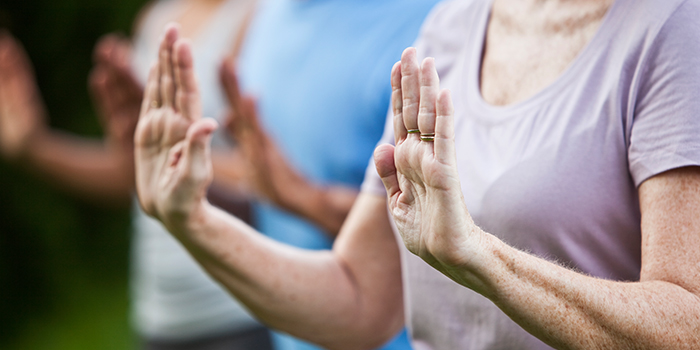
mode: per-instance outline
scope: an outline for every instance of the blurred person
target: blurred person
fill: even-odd
[[[370,348],[390,338],[404,323],[404,307],[415,349],[592,349],[697,349],[700,345],[699,254],[693,247],[700,245],[700,122],[699,77],[700,41],[696,40],[700,2],[693,0],[664,1],[598,0],[594,1],[450,0],[436,8],[425,23],[415,49],[409,47],[391,71],[393,115],[388,119],[383,143],[374,151],[375,166],[369,167],[364,185],[331,251],[308,251],[275,242],[209,204],[205,194],[212,177],[209,137],[218,124],[201,116],[190,45],[170,29],[162,46],[174,60],[164,60],[149,75],[135,140],[137,187],[142,208],[160,220],[192,253],[200,263],[267,324],[332,348]],[[339,125],[331,134],[341,138],[349,131]],[[176,76],[175,87],[165,83]]]
[[[256,225],[263,234],[280,242],[304,249],[329,250],[357,196],[370,155],[382,132],[392,90],[385,73],[400,56],[401,51],[415,40],[422,22],[437,0],[324,1],[268,0],[260,3],[243,45],[236,69],[231,63],[222,66],[222,78],[233,112],[229,127],[251,167],[248,181],[263,198],[252,207]],[[272,332],[277,349],[305,349],[316,348],[282,333]],[[410,349],[406,333],[402,332],[394,341],[385,345],[383,349]],[[334,130],[344,130],[338,135]]]
[[[198,57],[197,71],[202,79],[202,90],[210,97],[201,103],[206,114],[213,117],[221,117],[226,108],[219,86],[218,69],[222,58],[237,54],[247,17],[253,9],[254,0],[172,0],[153,2],[144,8],[138,20],[133,50],[128,42],[114,35],[108,36],[98,44],[95,50],[95,67],[90,77],[90,87],[101,115],[107,136],[104,141],[86,139],[51,129],[45,124],[46,113],[32,75],[31,64],[19,44],[5,32],[0,35],[0,151],[5,158],[39,175],[66,191],[103,204],[131,204],[134,185],[133,160],[133,134],[137,119],[147,69],[157,50],[162,27],[170,21],[180,22],[183,30],[195,38],[194,54]],[[271,349],[268,331],[252,317],[196,264],[188,253],[155,221],[149,218],[134,206],[134,235],[131,285],[133,322],[145,349]],[[246,207],[235,200],[239,187],[231,188],[231,176],[238,176],[228,168],[231,158],[228,152],[222,150],[217,170],[220,188],[212,192],[218,195],[218,202],[240,214],[246,215]],[[217,142],[222,149],[225,145],[222,136]]]

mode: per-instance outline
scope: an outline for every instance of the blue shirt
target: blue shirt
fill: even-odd
[[[290,164],[310,181],[320,184],[340,184],[359,189],[369,159],[382,133],[391,95],[390,70],[405,48],[412,44],[425,17],[437,0],[268,0],[262,2],[250,28],[239,59],[240,80],[244,90],[256,96],[262,124],[277,144]],[[314,224],[265,203],[257,203],[253,209],[259,231],[276,240],[307,249],[330,249],[333,240]],[[410,349],[405,336],[385,349]]]

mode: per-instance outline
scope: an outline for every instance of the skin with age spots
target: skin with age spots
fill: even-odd
[[[495,1],[490,20],[483,55],[481,75],[481,90],[484,100],[492,105],[505,106],[525,100],[552,83],[558,78],[596,33],[607,11],[612,4],[612,0],[594,0],[571,2],[563,1],[531,1],[503,0]]]
[[[439,272],[488,299],[520,327],[552,347],[563,349],[694,349],[700,346],[699,254],[688,247],[700,246],[700,171],[696,166],[669,170],[645,179],[637,189],[641,215],[642,265],[639,282],[611,281],[584,275],[515,249],[474,224],[463,197],[456,161],[454,112],[450,93],[441,90],[432,58],[419,63],[415,49],[407,49],[392,72],[393,126],[396,146],[382,145],[375,152],[376,167],[388,194],[386,200],[369,193],[360,194],[331,252],[306,252],[270,241],[247,226],[212,207],[201,194],[208,177],[189,173],[186,163],[207,167],[206,127],[193,119],[189,131],[170,147],[143,147],[136,160],[143,165],[139,190],[143,205],[160,218],[207,270],[250,308],[260,319],[274,327],[334,349],[368,348],[380,344],[404,324],[401,273],[398,247],[386,211],[386,204],[406,247]],[[492,99],[487,91],[484,99],[510,105],[535,94],[564,71],[571,58],[583,49],[581,42],[590,39],[610,3],[606,1],[588,2],[524,1],[524,9],[546,9],[549,21],[535,20],[529,28],[520,17],[502,11],[507,0],[495,1],[492,18],[503,17],[508,26],[495,20],[487,31],[487,53],[482,59],[482,85],[494,84],[499,92]],[[499,31],[529,39],[540,50],[548,49],[553,30],[562,30],[567,38],[580,38],[554,60],[567,63],[551,66],[497,53],[510,39],[498,35]],[[505,79],[494,78],[488,66],[499,61],[521,67]],[[418,128],[425,133],[435,132],[435,141],[427,143],[407,130]],[[531,72],[528,67],[536,67],[538,82],[527,87],[523,83]],[[168,153],[183,154],[176,165],[165,166]],[[574,11],[590,5],[588,15],[575,17]],[[160,78],[154,76],[150,81],[157,85]]]

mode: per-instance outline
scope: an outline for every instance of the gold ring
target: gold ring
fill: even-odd
[[[152,108],[159,108],[159,104],[157,100],[152,100],[150,104]]]
[[[418,129],[408,129],[407,132],[410,133],[420,133],[420,130]]]
[[[435,133],[421,133],[420,137],[421,141],[431,142],[434,141],[435,137]]]

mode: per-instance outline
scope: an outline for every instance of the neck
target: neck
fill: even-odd
[[[592,25],[597,25],[604,17],[614,0],[580,0],[576,1],[566,0],[494,0],[491,20],[498,22],[503,28],[521,32],[537,32],[551,34],[558,34],[564,32],[574,32]]]

